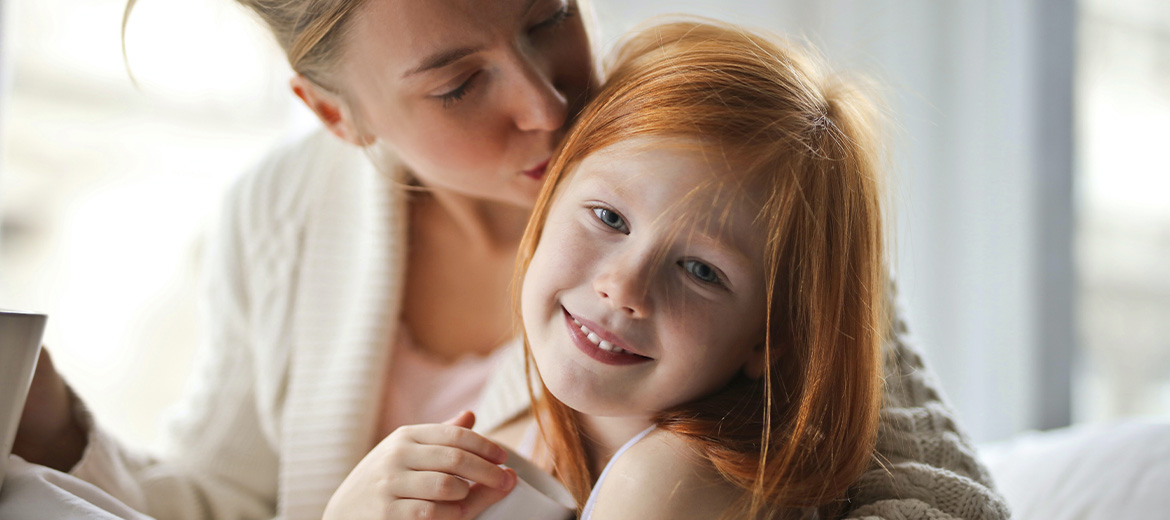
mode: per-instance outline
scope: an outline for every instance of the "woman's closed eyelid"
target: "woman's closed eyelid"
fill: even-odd
[[[539,31],[543,29],[548,29],[553,28],[559,25],[567,19],[575,14],[574,6],[569,5],[567,2],[561,4],[553,14],[542,19],[538,22],[530,27],[528,31]]]
[[[480,74],[480,71],[475,71],[466,77],[459,85],[440,94],[435,94],[431,96],[439,100],[443,108],[448,108],[453,104],[463,99],[475,83]]]

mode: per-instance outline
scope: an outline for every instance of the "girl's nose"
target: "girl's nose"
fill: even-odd
[[[596,276],[593,283],[596,294],[608,305],[613,309],[630,318],[643,318],[649,315],[651,308],[650,287],[649,281],[653,276],[650,269],[645,265],[641,265],[635,260],[625,262],[609,262],[609,268],[602,271]]]
[[[558,89],[550,75],[542,71],[538,63],[528,61],[521,63],[521,73],[516,90],[511,93],[516,109],[514,117],[517,128],[523,131],[556,131],[565,124],[568,113],[568,104],[566,96]]]

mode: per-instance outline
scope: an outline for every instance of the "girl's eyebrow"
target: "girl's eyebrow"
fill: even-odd
[[[629,190],[622,189],[618,183],[614,183],[610,179],[606,179],[604,175],[594,175],[585,180],[586,186],[590,189],[596,190],[601,192],[602,198],[615,197],[622,200],[628,200]]]
[[[690,235],[690,239],[698,239],[698,245],[703,248],[714,251],[719,257],[710,260],[718,260],[718,264],[725,264],[725,262],[731,262],[736,271],[750,272],[753,263],[749,257],[734,239],[729,240],[698,231]],[[721,235],[726,237],[726,234]]]

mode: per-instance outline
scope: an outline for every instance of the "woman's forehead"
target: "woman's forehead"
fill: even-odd
[[[482,51],[505,38],[510,38],[518,27],[522,26],[531,11],[549,0],[370,0],[355,21],[351,40],[348,44],[357,67],[367,67],[375,63],[381,64],[387,73],[400,77],[448,62],[471,52]]]

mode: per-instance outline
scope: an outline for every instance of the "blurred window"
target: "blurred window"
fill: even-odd
[[[1079,152],[1077,257],[1080,289],[1079,325],[1083,348],[1076,388],[1076,421],[1097,421],[1137,415],[1170,416],[1170,167],[1165,156],[1170,145],[1170,3],[1160,0],[1083,0],[1081,10],[1076,109],[1078,120],[1077,143]]]
[[[299,120],[287,83],[290,73],[272,38],[231,0],[140,0],[127,28],[127,54],[139,87],[133,85],[124,66],[119,32],[125,0],[0,0],[4,57],[0,58],[11,78],[0,109],[0,306],[46,312],[50,315],[46,342],[62,372],[114,433],[138,442],[152,439],[159,411],[180,393],[198,336],[194,303],[200,234],[226,184],[255,162]]]

